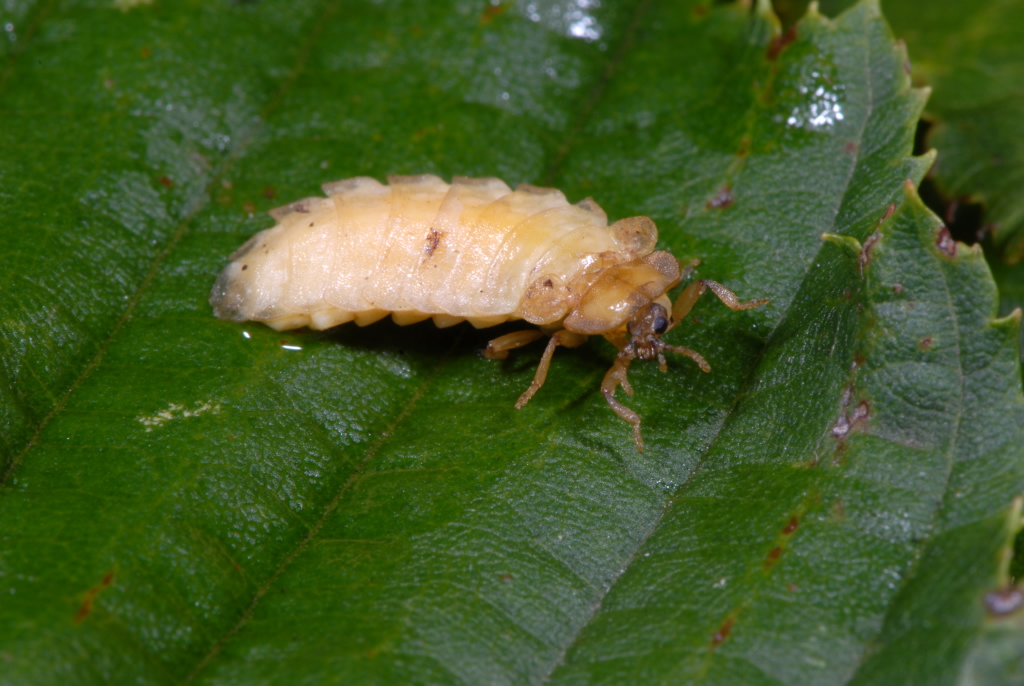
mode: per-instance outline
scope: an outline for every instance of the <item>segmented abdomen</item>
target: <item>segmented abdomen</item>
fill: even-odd
[[[575,295],[569,288],[584,271],[632,259],[652,249],[616,235],[607,225],[606,214],[590,199],[573,206],[555,189],[520,186],[514,193],[504,182],[493,178],[472,179],[456,177],[451,185],[432,175],[388,178],[389,186],[363,176],[323,186],[327,198],[309,198],[271,212],[279,224],[256,235],[232,256],[232,261],[221,273],[210,297],[217,316],[235,321],[260,320],[279,330],[307,326],[322,329],[352,320],[363,326],[391,313],[397,323],[406,324],[432,317],[440,327],[467,319],[477,326],[488,326],[519,317],[541,324],[557,321]]]

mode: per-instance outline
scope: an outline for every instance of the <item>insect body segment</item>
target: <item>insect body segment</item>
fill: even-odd
[[[551,336],[531,385],[515,405],[521,409],[543,384],[556,347],[578,347],[591,335],[603,335],[620,350],[602,385],[602,393],[616,414],[633,424],[637,449],[642,449],[639,416],[613,397],[619,385],[631,396],[627,375],[632,359],[655,360],[666,371],[665,352],[687,355],[705,371],[711,369],[697,352],[663,343],[660,336],[682,321],[700,295],[709,287],[732,310],[764,305],[768,300],[741,302],[721,284],[703,279],[688,286],[673,305],[666,294],[684,275],[672,254],[654,251],[658,230],[647,217],[631,217],[608,225],[605,213],[591,198],[572,206],[559,190],[521,185],[514,191],[498,179],[455,178],[450,185],[434,175],[408,177],[389,177],[387,186],[365,176],[325,185],[326,198],[309,198],[270,212],[278,224],[258,234],[236,251],[216,281],[210,299],[217,317],[233,321],[259,320],[280,331],[305,326],[323,330],[352,320],[362,327],[389,315],[401,326],[430,318],[441,328],[467,320],[479,329],[519,318],[540,327],[495,338],[488,346],[484,356],[496,360],[546,334]]]

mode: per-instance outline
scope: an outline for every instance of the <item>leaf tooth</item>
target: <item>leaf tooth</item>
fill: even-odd
[[[922,154],[905,158],[909,165],[909,177],[908,181],[913,180],[915,187],[919,185],[927,173],[933,166],[937,156],[937,152],[934,148]]]

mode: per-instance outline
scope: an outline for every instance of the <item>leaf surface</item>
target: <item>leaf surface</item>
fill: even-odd
[[[1024,137],[1020,124],[1024,117],[1024,1],[1020,0],[998,1],[964,4],[950,1],[927,4],[927,12],[918,3],[896,2],[885,9],[897,35],[905,38],[910,49],[915,79],[934,88],[926,113],[935,126],[929,134],[929,144],[940,151],[933,174],[943,191],[950,199],[966,199],[984,203],[986,227],[1011,261],[1019,261],[1024,255]]]
[[[977,201],[985,205],[983,232],[991,234],[1004,260],[1014,264],[1024,258],[1024,136],[1019,122],[1024,121],[1024,18],[1024,0],[990,0],[968,3],[945,0],[926,2],[919,0],[887,0],[884,10],[895,34],[908,44],[915,83],[933,88],[924,116],[932,126],[926,141],[940,152],[932,174],[950,202]],[[797,0],[777,0],[776,5],[790,19],[800,15],[808,3]],[[821,9],[831,16],[852,5],[851,0],[824,0]]]
[[[922,99],[875,3],[862,3],[833,23],[813,14],[784,36],[767,10],[703,3],[343,3],[330,1],[189,4],[157,1],[132,7],[69,1],[38,7],[38,29],[8,57],[0,101],[0,175],[7,208],[2,251],[11,266],[2,295],[4,482],[0,489],[0,656],[10,683],[537,683],[541,682],[894,683],[908,645],[922,657],[910,684],[986,674],[1012,664],[1018,620],[987,615],[982,597],[1005,581],[1001,556],[1020,519],[1011,502],[1024,488],[1016,318],[996,320],[994,286],[979,253],[951,242],[912,192],[931,160],[908,157]],[[261,211],[319,192],[318,184],[337,178],[427,172],[558,185],[574,200],[593,195],[613,218],[646,213],[658,222],[662,246],[745,297],[772,297],[771,307],[735,314],[709,298],[668,339],[704,353],[713,372],[674,360],[667,374],[636,364],[630,403],[643,417],[647,450],[640,454],[596,389],[615,352],[601,340],[557,355],[545,388],[520,412],[512,404],[534,373],[536,347],[490,363],[476,354],[498,330],[374,327],[282,333],[214,320],[206,296],[228,253],[270,222]]]

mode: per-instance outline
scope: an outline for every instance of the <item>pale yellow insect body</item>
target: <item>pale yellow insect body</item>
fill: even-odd
[[[363,176],[323,186],[328,198],[309,198],[270,212],[279,224],[258,234],[233,255],[233,261],[222,273],[210,298],[219,317],[236,321],[259,320],[280,331],[304,326],[323,330],[352,320],[364,326],[389,315],[402,326],[431,318],[441,327],[467,320],[480,329],[517,318],[544,325],[560,321],[582,293],[569,287],[580,275],[645,256],[653,249],[657,231],[649,220],[608,227],[606,214],[591,199],[572,206],[559,190],[522,185],[514,192],[501,180],[457,178],[449,185],[434,175],[389,178],[388,186]]]
[[[532,385],[516,405],[521,408],[543,383],[555,346],[577,347],[591,334],[605,335],[621,352],[601,388],[614,411],[633,424],[638,449],[641,445],[638,415],[612,398],[619,384],[632,393],[625,375],[632,358],[657,359],[664,370],[664,351],[686,354],[708,371],[707,363],[693,350],[664,345],[659,336],[681,320],[704,289],[709,287],[733,309],[747,309],[768,301],[739,302],[732,293],[713,281],[697,281],[688,287],[673,306],[665,293],[681,279],[680,265],[669,252],[652,252],[658,236],[654,223],[646,217],[625,218],[609,226],[604,212],[591,198],[572,205],[559,190],[521,185],[514,191],[497,178],[455,178],[450,185],[433,175],[389,177],[387,186],[365,176],[324,185],[327,198],[308,198],[270,212],[278,225],[259,233],[238,250],[218,278],[210,297],[216,316],[232,321],[259,320],[279,331],[301,327],[324,329],[351,321],[363,327],[389,315],[401,326],[431,318],[440,328],[467,321],[479,329],[522,318],[552,335]],[[544,335],[536,329],[508,334],[491,342],[485,354],[495,359]]]

